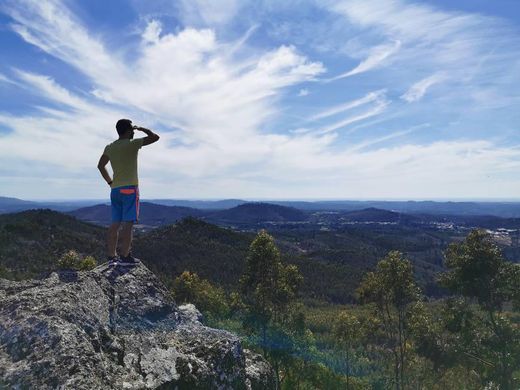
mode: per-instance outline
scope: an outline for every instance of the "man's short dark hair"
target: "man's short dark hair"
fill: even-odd
[[[128,119],[121,119],[117,121],[116,126],[117,131],[120,136],[127,132],[127,131],[132,129],[132,121]]]

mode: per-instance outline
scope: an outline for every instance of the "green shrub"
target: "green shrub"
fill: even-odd
[[[174,280],[172,290],[174,297],[178,303],[192,303],[205,314],[217,318],[223,318],[229,313],[229,305],[227,301],[225,293],[223,289],[212,285],[208,280],[202,279],[195,273],[185,271]]]
[[[94,257],[89,255],[82,260],[80,261],[78,269],[81,271],[88,271],[93,269],[97,266],[97,262],[95,258]]]
[[[69,250],[60,257],[58,261],[58,265],[59,269],[78,269],[79,264],[81,260],[79,254],[74,250]]]
[[[90,255],[83,258],[76,250],[69,250],[62,255],[58,260],[57,264],[59,269],[69,269],[82,271],[86,271],[91,270],[96,267],[97,263],[96,259]]]

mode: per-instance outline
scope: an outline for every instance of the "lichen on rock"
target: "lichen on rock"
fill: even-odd
[[[270,366],[261,356],[243,349],[238,337],[229,332],[203,326],[200,313],[192,304],[177,306],[168,291],[151,271],[141,264],[132,268],[108,268],[105,264],[86,272],[59,271],[44,279],[15,282],[0,279],[0,388],[78,389],[274,389],[274,375]]]

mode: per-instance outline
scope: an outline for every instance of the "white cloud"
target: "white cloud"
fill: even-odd
[[[79,69],[89,77],[105,82],[117,82],[119,75],[124,76],[125,68],[117,59],[116,53],[108,53],[100,42],[90,36],[79,20],[71,13],[67,7],[58,0],[40,1],[6,1],[5,10],[15,21],[11,26],[23,39],[50,54],[64,60]]]
[[[334,131],[345,127],[351,124],[374,116],[379,115],[384,112],[390,103],[389,101],[385,100],[380,100],[371,108],[362,113],[353,115],[323,127],[318,131],[322,133],[326,133]]]
[[[369,93],[363,97],[355,100],[351,101],[329,108],[311,116],[309,119],[311,121],[322,119],[351,109],[375,101],[381,102],[385,101],[385,90],[377,90]]]
[[[428,88],[437,83],[441,82],[446,77],[441,73],[436,73],[415,83],[408,89],[406,93],[401,96],[401,100],[402,99],[410,103],[415,102],[421,99],[425,94]]]
[[[201,23],[212,26],[215,25],[221,25],[229,22],[238,12],[242,3],[238,0],[181,0],[179,6],[184,22],[189,25],[193,24],[198,25]]]
[[[431,125],[428,123],[424,123],[424,124],[413,126],[405,130],[395,132],[379,137],[368,140],[355,145],[348,150],[352,151],[357,151],[382,142],[407,135],[419,129],[428,127]]]
[[[19,86],[20,84],[11,78],[8,77],[4,74],[0,73],[0,83],[3,83],[15,85]]]
[[[0,73],[0,81],[3,82],[10,83],[11,81],[8,77],[3,74]]]
[[[147,26],[142,35],[143,42],[148,43],[157,43],[159,40],[162,29],[161,23],[159,21],[153,20],[147,24]]]
[[[352,22],[364,28],[376,26],[380,27],[383,34],[402,40],[405,44],[412,41],[434,42],[459,33],[464,29],[472,26],[481,19],[478,15],[472,15],[453,12],[444,12],[426,4],[416,3],[400,0],[344,0],[332,3],[331,9],[344,15]]]
[[[348,22],[360,29],[353,46],[359,50],[373,46],[375,41],[381,41],[384,48],[389,39],[401,43],[399,50],[392,54],[391,63],[387,63],[379,75],[388,81],[386,88],[407,88],[411,81],[424,78],[425,73],[433,75],[421,81],[410,89],[408,94],[403,95],[403,99],[413,101],[421,98],[430,86],[445,79],[452,82],[451,88],[443,90],[445,99],[462,100],[476,88],[486,88],[490,84],[500,85],[502,92],[510,96],[515,95],[513,85],[518,82],[518,76],[512,85],[511,75],[516,74],[513,69],[518,69],[517,59],[520,52],[516,30],[505,20],[479,14],[472,14],[445,10],[424,3],[401,0],[342,0],[325,3],[327,8],[341,16]]]
[[[343,73],[328,80],[328,81],[332,81],[356,75],[357,74],[363,73],[383,65],[386,59],[398,51],[401,46],[401,42],[397,40],[391,44],[386,44],[380,45],[370,49],[368,57],[360,63],[353,69],[347,72]]]
[[[298,96],[301,97],[309,95],[309,90],[305,88],[301,89],[300,89],[298,93]]]
[[[54,102],[63,104],[73,108],[85,110],[93,106],[88,104],[82,99],[72,94],[67,90],[59,85],[50,77],[17,70],[16,72],[20,80],[24,82],[27,85],[33,88],[36,92],[41,94]]]

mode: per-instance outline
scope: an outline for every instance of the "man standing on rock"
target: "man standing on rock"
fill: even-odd
[[[112,222],[108,230],[107,241],[109,265],[136,265],[139,260],[133,257],[130,252],[132,237],[133,224],[138,222],[139,212],[139,195],[137,162],[138,150],[142,147],[153,143],[159,140],[159,136],[150,130],[145,128],[132,125],[132,121],[128,119],[120,119],[115,126],[120,138],[106,146],[103,153],[98,162],[98,168],[101,174],[111,188],[111,200]],[[147,136],[143,138],[134,139],[134,130],[143,131]],[[109,160],[113,171],[113,180],[110,176],[106,168]],[[117,256],[116,250],[119,234],[121,240],[120,251],[120,257]]]

